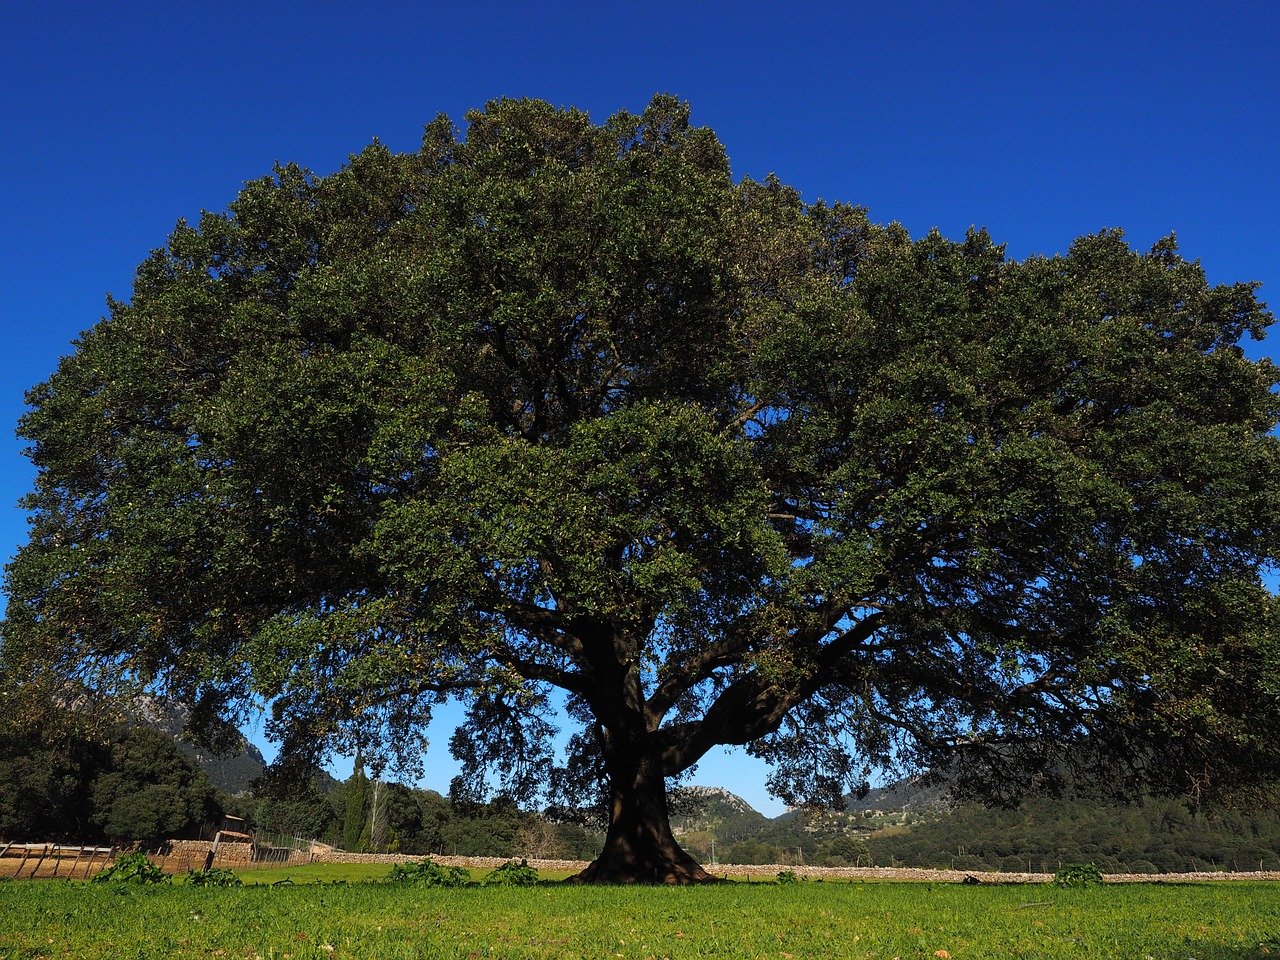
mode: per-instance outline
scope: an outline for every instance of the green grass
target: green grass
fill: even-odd
[[[736,884],[692,889],[540,887],[529,889],[400,889],[378,884],[255,886],[216,890],[168,885],[152,888],[37,881],[0,883],[0,959],[215,957],[272,960],[332,960],[336,958],[663,958],[934,958],[943,950],[954,960],[1072,958],[1239,960],[1280,956],[1280,886],[1246,882],[1191,885],[1132,885],[1073,890],[1042,886],[975,887],[919,884],[804,883],[782,886]]]
[[[318,863],[309,865],[250,869],[237,872],[245,884],[272,884],[287,880],[293,883],[328,883],[343,882],[352,883],[383,879],[389,874],[390,866],[384,863]]]
[[[257,868],[237,872],[245,884],[273,884],[285,881],[295,884],[336,883],[353,883],[385,879],[391,867],[387,864],[369,863],[318,863],[314,864],[287,867]],[[571,871],[541,871],[539,875],[544,880],[560,880],[569,876]],[[468,872],[473,880],[480,881],[490,871],[482,869],[472,869]]]

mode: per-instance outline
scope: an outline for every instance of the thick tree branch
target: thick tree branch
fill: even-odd
[[[587,700],[591,700],[593,686],[588,678],[580,672],[567,670],[547,663],[539,662],[519,653],[507,645],[495,650],[492,658],[498,664],[517,673],[526,680],[545,682],[565,690]]]
[[[540,607],[536,605],[504,598],[493,605],[494,612],[505,618],[511,625],[540,639],[574,659],[583,657],[583,642],[573,631],[574,621],[561,611]]]
[[[799,669],[789,684],[768,678],[756,667],[732,683],[716,698],[700,721],[676,724],[658,731],[666,773],[670,776],[688,768],[716,744],[741,744],[750,742],[776,730],[790,710],[836,678],[831,669],[873,635],[883,623],[884,614],[876,613],[868,616],[819,649],[811,652],[807,669]]]
[[[749,645],[749,633],[730,631],[726,636],[686,655],[678,663],[668,659],[660,672],[666,674],[648,699],[647,712],[652,724],[656,724],[686,692],[712,676],[716,670],[740,662],[742,655]]]
[[[733,431],[741,429],[754,418],[757,414],[763,410],[769,405],[769,401],[763,399],[753,403],[738,413],[729,423],[728,430]]]

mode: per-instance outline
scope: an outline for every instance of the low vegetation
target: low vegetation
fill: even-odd
[[[526,887],[535,886],[539,881],[537,871],[529,866],[525,859],[518,862],[511,861],[495,869],[483,880],[482,885],[487,886],[499,886]]]
[[[389,881],[400,885],[422,887],[459,887],[467,885],[470,880],[469,872],[462,868],[442,865],[428,859],[415,862],[395,865],[390,872]]]
[[[1065,866],[1056,872],[1053,882],[1057,887],[1082,887],[1099,886],[1104,883],[1103,875],[1097,866],[1091,863],[1085,864],[1074,863]]]
[[[192,886],[215,887],[238,887],[243,885],[242,879],[231,870],[222,868],[212,868],[205,870],[190,870],[185,877],[185,882]]]
[[[153,862],[142,852],[132,852],[120,857],[110,866],[98,873],[90,882],[96,884],[156,884],[169,882],[171,878],[164,872],[160,866]]]
[[[1280,886],[1249,882],[1194,885],[1113,885],[1079,888],[862,883],[726,884],[695,889],[583,887],[556,885],[419,889],[385,883],[248,885],[239,888],[103,885],[55,881],[0,884],[0,957],[8,958],[235,957],[286,958],[439,958],[667,957],[782,958],[823,957],[982,960],[1080,958],[1196,957],[1200,960],[1253,960],[1280,955]]]

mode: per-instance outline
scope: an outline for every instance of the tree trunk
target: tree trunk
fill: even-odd
[[[670,826],[665,783],[659,762],[632,754],[608,760],[610,783],[610,823],[602,853],[584,871],[569,880],[575,883],[611,884],[691,884],[720,882],[706,871],[677,843]]]

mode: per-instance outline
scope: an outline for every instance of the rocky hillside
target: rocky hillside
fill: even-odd
[[[861,798],[848,797],[845,810],[794,809],[774,818],[765,817],[742,798],[719,787],[685,787],[672,792],[672,825],[683,846],[705,862],[763,863],[768,862],[799,863],[813,862],[858,863],[868,858],[866,841],[873,836],[906,832],[914,826],[943,816],[946,806],[942,790],[908,780],[875,790]]]
[[[218,789],[229,796],[251,792],[253,781],[266,770],[266,761],[259,750],[241,734],[232,749],[224,754],[216,754],[206,749],[199,748],[182,738],[188,712],[182,705],[150,698],[137,702],[135,709],[140,720],[171,735],[182,752],[196,762]]]
[[[678,835],[708,833],[720,838],[736,838],[749,836],[764,830],[770,821],[742,798],[721,787],[689,786],[674,789],[669,798],[673,831]]]

